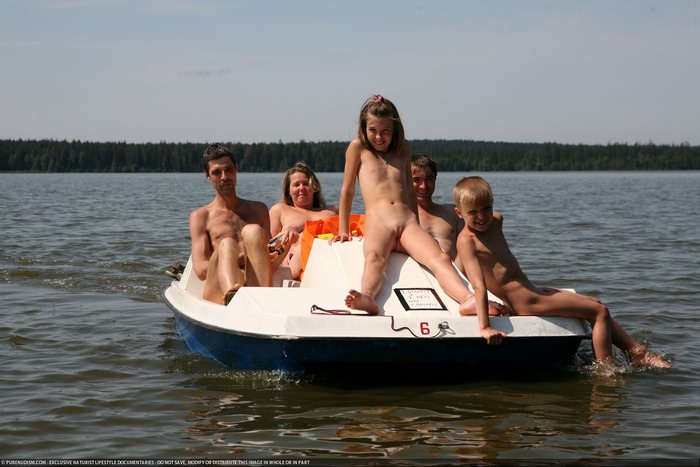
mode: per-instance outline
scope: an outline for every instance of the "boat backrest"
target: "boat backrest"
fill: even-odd
[[[195,273],[193,267],[192,259],[190,255],[190,257],[180,279],[180,286],[187,290],[194,295],[200,298],[203,296],[204,282],[199,279]]]
[[[343,243],[337,242],[330,244],[327,239],[316,238],[310,251],[304,275],[301,281],[301,287],[311,287],[324,288],[331,287],[359,289],[364,263],[364,258],[361,239],[353,237],[352,241]]]
[[[323,287],[360,289],[364,265],[363,238],[353,237],[352,241],[329,243],[327,239],[315,239],[309,257],[305,274],[301,282],[301,287]],[[437,281],[431,272],[403,253],[392,252],[384,276],[384,285],[400,287],[402,283],[410,284],[411,287],[437,287]]]

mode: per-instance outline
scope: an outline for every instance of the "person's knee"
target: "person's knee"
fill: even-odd
[[[236,247],[236,243],[234,239],[230,237],[224,237],[219,240],[219,241],[217,245],[217,251],[219,255],[220,255],[222,251],[230,250],[235,248]]]
[[[441,251],[440,253],[431,257],[429,263],[424,265],[432,269],[430,270],[435,270],[446,267],[451,267],[451,259],[447,253]]]
[[[223,261],[230,262],[238,255],[239,247],[237,243],[233,238],[229,237],[225,237],[220,239],[217,245],[216,249],[212,258],[216,257],[216,263],[219,263],[219,258],[223,258]]]
[[[366,251],[364,255],[365,257],[365,262],[372,265],[376,267],[381,267],[385,263],[386,259],[383,255],[376,251]]]
[[[451,264],[451,259],[449,255],[443,251],[442,250],[440,254],[436,256],[436,261],[438,261],[441,263]]]
[[[251,245],[265,243],[267,242],[267,237],[264,230],[260,225],[256,224],[246,224],[241,230],[241,237],[245,245]]]
[[[611,316],[608,307],[602,303],[598,301],[595,306],[596,312],[596,316],[598,320],[604,320],[610,323],[611,321]]]

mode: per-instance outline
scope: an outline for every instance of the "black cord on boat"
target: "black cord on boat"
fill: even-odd
[[[438,331],[429,338],[432,338],[436,337],[450,328],[449,324],[446,320],[438,324]],[[421,337],[414,333],[411,328],[407,326],[403,326],[399,328],[394,328],[394,316],[390,316],[391,320],[391,327],[393,331],[398,332],[403,330],[407,330],[415,337]]]
[[[322,314],[343,315],[347,315],[352,314],[351,311],[343,309],[326,309],[313,304],[310,309],[311,314]],[[361,314],[357,316],[362,316]]]
[[[310,314],[319,314],[342,315],[349,315],[353,313],[345,309],[326,309],[313,304],[310,309]],[[391,320],[391,329],[396,332],[407,330],[415,337],[421,337],[413,332],[411,328],[407,326],[403,326],[399,328],[395,328],[394,316],[388,316]],[[438,331],[430,337],[436,337],[450,329],[449,323],[447,321],[443,321],[438,324]],[[358,316],[375,316],[367,314],[368,315],[355,315]]]
[[[417,335],[408,326],[404,326],[399,328],[398,329],[394,327],[394,316],[390,316],[391,320],[391,327],[393,331],[398,332],[403,330],[407,330],[415,337],[421,337]],[[433,337],[435,336],[430,336]]]

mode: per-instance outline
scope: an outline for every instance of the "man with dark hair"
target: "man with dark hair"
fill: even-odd
[[[203,158],[204,175],[211,182],[216,194],[212,202],[193,211],[189,216],[190,232],[192,244],[191,252],[195,275],[205,282],[203,298],[218,303],[227,304],[242,285],[254,286],[270,286],[272,275],[271,254],[268,249],[268,243],[270,239],[270,224],[268,210],[264,203],[240,198],[236,192],[236,186],[238,170],[237,162],[229,149],[221,144],[212,144],[205,150]]]
[[[458,268],[462,270],[456,247],[456,239],[458,234],[464,226],[463,220],[457,215],[453,204],[437,204],[431,199],[435,189],[437,173],[437,165],[428,155],[421,154],[412,156],[411,165],[413,187],[417,195],[419,221],[420,225],[436,239],[443,250],[447,253]]]

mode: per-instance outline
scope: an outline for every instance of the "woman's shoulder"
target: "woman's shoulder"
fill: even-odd
[[[272,214],[281,214],[288,211],[293,207],[283,202],[277,202],[269,208],[269,212]]]

